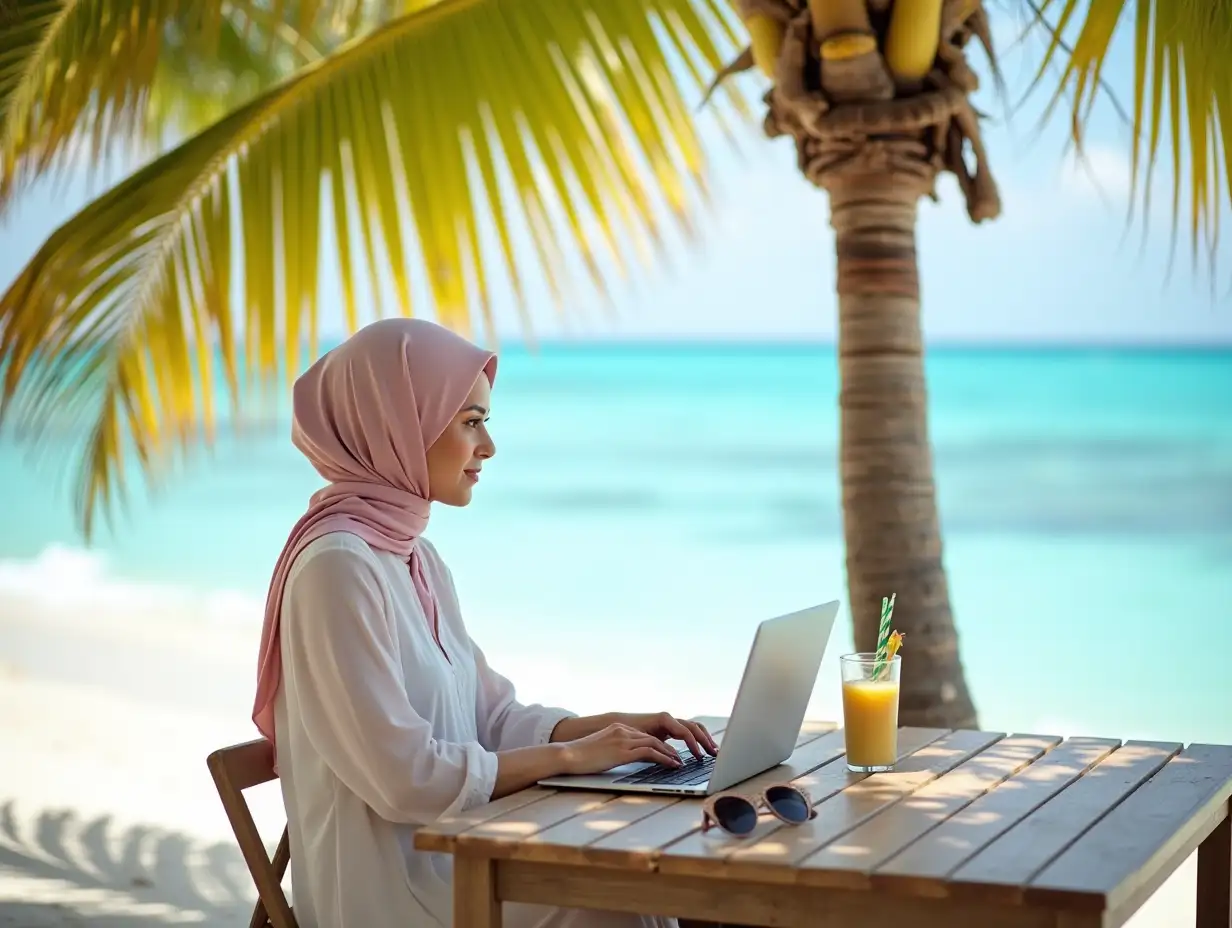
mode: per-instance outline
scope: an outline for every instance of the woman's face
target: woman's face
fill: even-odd
[[[427,452],[429,499],[451,506],[466,506],[471,500],[473,489],[478,481],[483,462],[495,455],[495,448],[486,426],[491,404],[491,389],[486,375],[481,372],[463,405],[441,435]]]

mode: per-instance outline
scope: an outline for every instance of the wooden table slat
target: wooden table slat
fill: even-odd
[[[998,741],[953,769],[928,783],[831,843],[808,860],[808,866],[849,872],[853,875],[852,888],[868,887],[868,874],[954,814],[1042,756],[1063,739],[1055,736],[1015,735]]]
[[[888,808],[912,795],[920,789],[1001,741],[1006,734],[999,732],[957,731],[917,752],[891,772],[878,774],[840,793],[821,806],[812,827],[813,836],[803,854],[794,858],[797,869],[797,881],[818,885],[832,885],[834,873],[815,860],[819,851]]]
[[[1217,825],[1232,793],[1232,746],[1194,744],[1173,758],[1157,773],[1102,818],[1032,880],[1028,892],[1029,898],[1054,902],[1068,901],[1097,909],[1114,908],[1137,889],[1143,880],[1159,869],[1151,864],[1171,856],[1191,841],[1189,852]]]
[[[900,890],[913,895],[944,895],[946,888],[938,882],[951,874],[977,853],[1074,781],[1122,743],[1116,739],[1071,738],[949,818],[874,871],[872,879],[875,886]]]
[[[721,832],[702,833],[697,827],[685,837],[662,850],[659,867],[667,872],[704,873],[718,861],[724,860],[741,849],[752,846],[784,825],[772,815],[762,815],[753,833],[744,839],[736,839]],[[869,775],[849,772],[843,757],[843,733],[839,731],[832,736],[838,745],[838,753],[828,762],[816,764],[791,778],[793,784],[805,790],[816,806],[848,786],[866,779]],[[910,728],[901,730],[899,738],[899,761],[948,734],[948,730]],[[762,785],[783,778],[776,770],[761,775]],[[746,785],[741,785],[741,791],[746,791]]]
[[[795,747],[799,747],[824,735],[839,730],[839,726],[832,722],[816,720],[805,720],[801,727],[801,731],[795,742]]]
[[[760,879],[794,882],[802,877],[798,866],[808,857],[882,807],[937,776],[1002,737],[1001,733],[948,732],[924,729],[900,732],[900,748],[907,756],[901,759],[894,772],[870,775],[849,773],[842,761],[836,761],[796,781],[814,796],[817,815],[813,821],[797,826],[787,826],[768,816],[748,839],[738,841],[720,833],[707,837],[705,857],[663,857],[659,868],[665,872],[705,872],[704,865],[720,855],[723,872],[734,876],[748,871]],[[913,737],[925,742],[907,752]]]
[[[554,825],[529,838],[514,856],[522,859],[568,861],[587,856],[582,851],[588,846],[653,814],[658,813],[682,800],[674,797],[640,794],[622,796],[607,804]]]
[[[1025,885],[1038,873],[1109,811],[1161,768],[1181,748],[1181,744],[1132,741],[1107,755],[1085,775],[1041,806],[979,852],[953,874],[950,881],[950,893],[972,894],[1014,902],[1021,901]]]
[[[654,866],[660,850],[699,829],[701,822],[701,804],[698,800],[684,799],[666,806],[588,844],[584,857],[597,861],[606,858],[611,862],[650,868]],[[836,756],[833,745],[837,742],[840,746],[837,753],[841,754],[842,732],[832,732],[819,736],[809,735],[793,752],[786,762],[759,776],[769,782],[791,778],[794,770],[809,771],[825,761],[814,758]],[[749,788],[759,778],[755,778],[740,785],[742,790]],[[539,859],[534,849],[523,859]]]
[[[490,820],[555,795],[557,791],[540,787],[532,787],[460,813],[441,818],[429,826],[425,826],[417,831],[415,840],[417,849],[443,852],[452,850],[459,834]]]
[[[504,856],[494,853],[494,847],[500,845],[512,848],[533,840],[535,836],[544,830],[579,815],[600,809],[612,803],[618,797],[611,793],[586,790],[561,790],[546,798],[482,823],[458,835],[455,840],[458,848],[466,848],[473,852],[482,847],[485,854]]]
[[[900,732],[900,758],[894,772],[869,775],[848,772],[844,762],[828,765],[799,781],[814,798],[817,815],[813,821],[800,826],[783,826],[775,819],[765,821],[750,838],[736,844],[725,855],[728,868],[753,867],[765,878],[772,869],[784,880],[794,880],[796,865],[830,841],[858,823],[844,815],[855,803],[868,815],[877,810],[886,799],[898,800],[902,794],[893,784],[914,789],[1001,737],[997,734],[921,729],[918,741],[913,744],[912,729]]]

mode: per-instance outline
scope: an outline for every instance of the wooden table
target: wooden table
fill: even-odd
[[[1129,741],[911,728],[900,730],[900,762],[893,772],[866,776],[847,772],[841,732],[829,723],[807,723],[788,762],[737,787],[749,791],[773,781],[791,780],[811,793],[819,814],[808,824],[790,827],[764,816],[753,835],[740,841],[713,830],[703,836],[698,800],[531,788],[418,831],[417,848],[455,854],[455,923],[458,928],[499,928],[501,900],[604,909],[740,924],[810,928],[1114,928],[1124,923],[1194,850],[1198,849],[1197,928],[1229,928],[1232,902],[1232,746]],[[725,719],[704,718],[711,731],[721,734]]]

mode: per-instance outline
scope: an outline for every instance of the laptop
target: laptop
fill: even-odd
[[[693,757],[687,749],[679,751],[684,764],[680,769],[642,761],[623,765],[600,774],[555,776],[541,780],[540,785],[560,789],[590,789],[610,792],[653,793],[686,796],[704,796],[716,793],[784,762],[793,752],[838,611],[838,600],[766,620],[759,624],[717,757]]]

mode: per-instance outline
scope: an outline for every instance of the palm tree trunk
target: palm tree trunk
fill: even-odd
[[[841,393],[841,473],[849,596],[857,650],[872,651],[876,645],[881,597],[897,593],[894,626],[905,633],[900,712],[901,724],[944,727],[976,727],[976,713],[962,669],[945,574],[928,427],[915,233],[918,199],[926,190],[919,178],[882,171],[845,173],[830,180],[831,221],[836,233]]]

